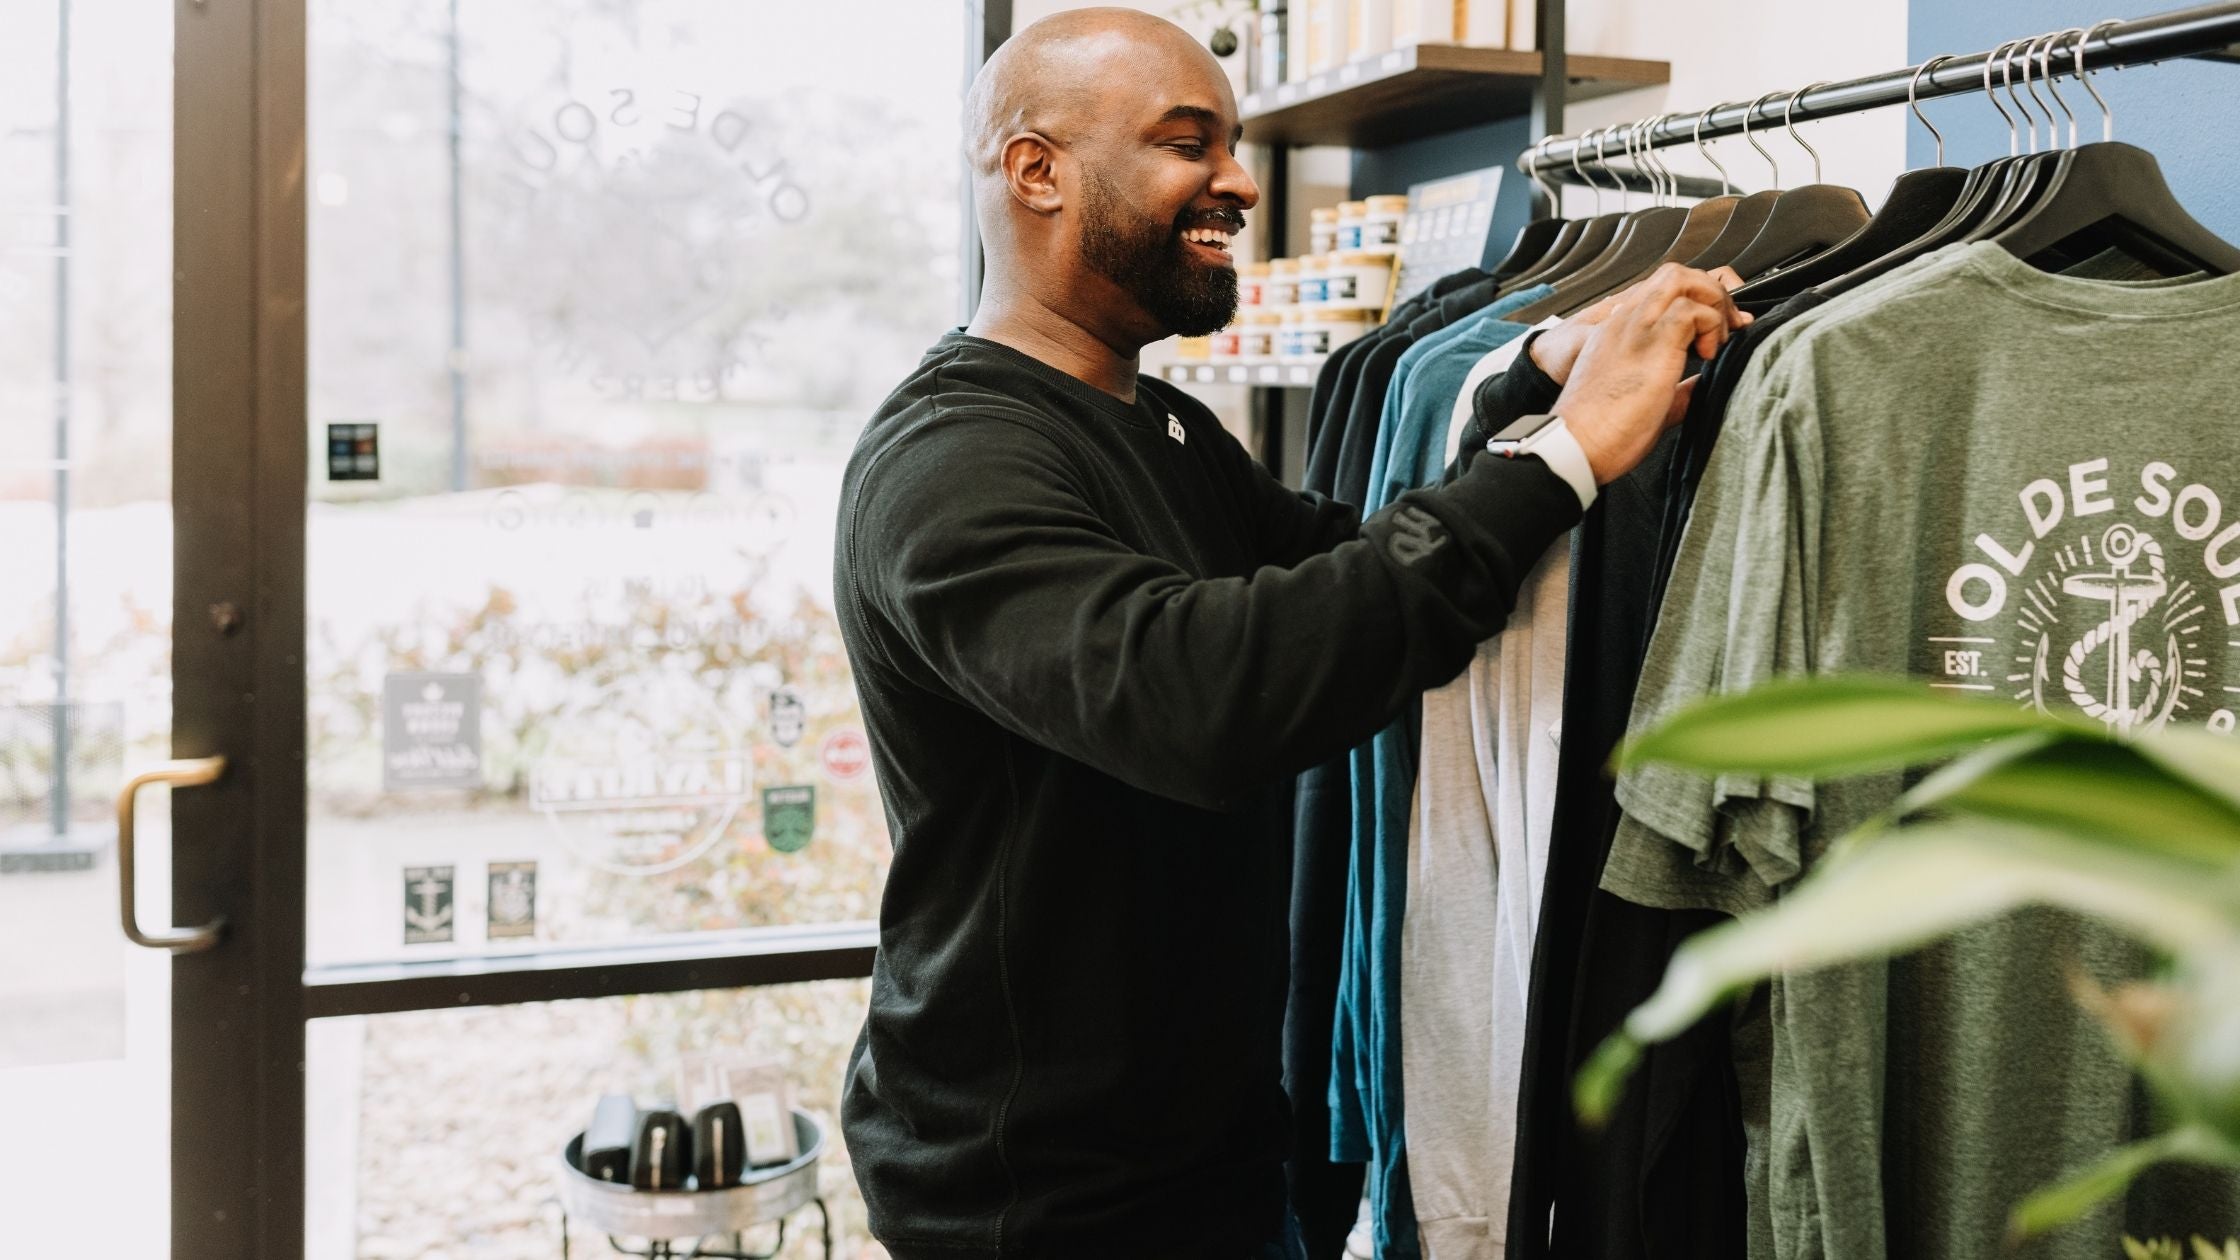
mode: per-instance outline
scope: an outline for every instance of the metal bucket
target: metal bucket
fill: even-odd
[[[825,1133],[812,1117],[797,1108],[792,1114],[801,1155],[786,1164],[744,1171],[740,1185],[712,1190],[654,1191],[591,1178],[581,1170],[583,1137],[580,1133],[570,1140],[561,1157],[559,1173],[561,1199],[566,1215],[606,1234],[668,1240],[735,1234],[750,1227],[781,1220],[817,1198],[818,1166]]]

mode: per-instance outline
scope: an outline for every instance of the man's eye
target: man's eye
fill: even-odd
[[[1172,146],[1176,151],[1189,158],[1195,159],[1203,156],[1206,150],[1206,145],[1196,142],[1177,142]]]

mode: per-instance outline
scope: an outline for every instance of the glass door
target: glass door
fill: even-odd
[[[172,118],[169,17],[91,0],[34,0],[11,7],[0,49],[0,541],[0,823],[0,1115],[15,1138],[0,1144],[0,1255],[164,1255],[169,1243],[170,960],[166,952],[133,947],[122,932],[116,799],[128,776],[172,756],[171,259],[168,206]],[[136,828],[141,923],[169,923],[170,813],[164,790],[141,793]]]

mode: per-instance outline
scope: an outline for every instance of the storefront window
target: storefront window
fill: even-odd
[[[840,474],[863,420],[959,309],[959,71],[965,6],[848,1],[810,6],[524,0],[367,5],[311,4],[310,221],[309,940],[314,965],[525,950],[678,933],[865,920],[874,916],[889,846],[832,605],[830,554]]]

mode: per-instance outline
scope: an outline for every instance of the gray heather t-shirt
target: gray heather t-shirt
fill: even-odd
[[[1941,252],[1801,318],[1768,340],[1738,388],[1687,530],[1635,703],[1637,729],[1699,698],[1801,673],[1909,673],[1940,687],[2144,730],[2179,721],[2232,732],[2240,693],[2240,276],[2158,286],[2046,275],[1986,243]],[[1752,1256],[1964,1260],[1999,1254],[2007,1212],[2031,1192],[2090,1163],[2141,1131],[2132,1076],[2066,991],[2072,964],[2107,981],[2141,972],[2144,954],[2113,933],[2056,911],[2032,909],[1899,959],[1784,976],[1772,984],[1737,1044],[1751,1145]],[[1647,767],[1620,780],[1624,821],[1602,884],[1643,905],[1744,910],[1778,896],[1837,838],[1894,800],[1904,780],[1890,773],[1829,782],[1699,776]],[[2240,1228],[2240,1182],[2194,1173],[2132,1197],[2132,1230],[2223,1236]],[[2119,1254],[2124,1208],[2114,1206],[2016,1255],[2097,1260]]]

